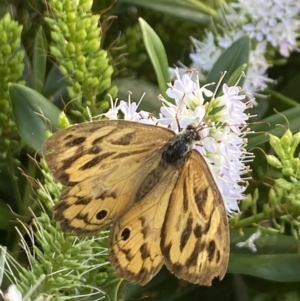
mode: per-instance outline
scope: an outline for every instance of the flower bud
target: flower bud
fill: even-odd
[[[278,158],[273,155],[266,155],[266,157],[268,164],[269,164],[274,167],[277,168],[282,168],[282,164]]]
[[[289,148],[290,144],[292,140],[293,135],[292,134],[290,130],[288,129],[283,135],[280,140],[281,141],[281,145],[286,149]]]
[[[280,179],[276,179],[275,182],[278,187],[288,191],[292,188],[293,185],[289,182],[282,178]]]

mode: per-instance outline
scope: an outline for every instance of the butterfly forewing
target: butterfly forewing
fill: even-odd
[[[90,235],[94,234],[123,214],[137,201],[137,192],[147,175],[156,167],[160,160],[162,147],[175,134],[167,129],[126,121],[100,121],[76,125],[56,133],[47,140],[43,148],[44,155],[50,169],[56,178],[68,187],[61,197],[61,201],[54,207],[55,217],[61,224],[64,231],[76,233],[78,235]],[[139,199],[144,195],[140,192]],[[159,139],[152,139],[158,135]]]
[[[43,146],[43,154],[51,171],[57,180],[67,186],[71,184],[79,182],[93,175],[96,175],[100,170],[107,169],[117,166],[128,160],[139,160],[158,149],[168,141],[175,134],[171,131],[164,128],[134,122],[118,120],[98,121],[75,125],[54,134],[47,140]]]

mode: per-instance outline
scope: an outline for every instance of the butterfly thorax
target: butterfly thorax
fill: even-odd
[[[168,143],[167,149],[163,152],[162,157],[166,163],[170,164],[174,164],[180,159],[188,157],[189,154],[194,147],[195,143],[201,139],[198,128],[192,124],[191,124],[184,130],[172,138]]]
[[[183,160],[187,158],[194,147],[195,142],[201,139],[198,129],[195,125],[191,124],[186,129],[179,133],[169,140],[165,146],[163,146],[162,158],[158,164],[158,166],[149,173],[145,179],[141,184],[138,192],[135,198],[135,202],[139,201],[147,195],[161,180],[164,175],[164,171],[167,167],[167,165],[172,165],[175,170],[181,169],[183,165]]]

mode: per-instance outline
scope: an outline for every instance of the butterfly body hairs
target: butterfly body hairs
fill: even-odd
[[[145,285],[156,275],[164,264],[179,278],[195,284],[210,286],[214,278],[222,279],[226,273],[229,255],[229,232],[226,212],[221,195],[205,159],[194,147],[196,143],[201,143],[201,136],[198,127],[192,124],[178,134],[166,128],[123,120],[105,120],[75,125],[54,134],[43,145],[43,154],[55,178],[67,187],[61,196],[60,202],[54,206],[54,218],[61,223],[62,230],[77,235],[94,235],[109,225],[113,224],[110,235],[110,261],[119,276],[132,282]]]

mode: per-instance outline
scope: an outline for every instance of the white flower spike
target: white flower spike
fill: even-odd
[[[213,93],[207,89],[207,85],[200,88],[198,74],[195,79],[194,72],[189,71],[188,73],[181,76],[178,70],[175,71],[176,78],[173,84],[170,84],[166,94],[175,101],[172,103],[168,101],[161,96],[159,97],[162,102],[162,106],[160,110],[160,116],[158,119],[154,118],[150,112],[143,111],[137,112],[138,106],[134,103],[122,101],[117,108],[124,113],[124,119],[167,127],[177,133],[192,123],[201,125],[201,135],[203,139],[201,145],[197,145],[196,148],[204,157],[214,177],[220,191],[222,195],[225,206],[229,214],[240,209],[238,207],[238,202],[244,198],[244,192],[247,184],[243,177],[247,170],[245,163],[252,160],[252,154],[245,151],[245,146],[247,142],[244,137],[244,131],[249,117],[244,111],[251,106],[251,101],[245,101],[246,97],[242,90],[236,86],[230,87],[225,84],[223,86],[223,93],[219,96],[215,98]],[[206,102],[203,100],[209,96],[212,100]],[[111,113],[105,116],[110,117]]]

